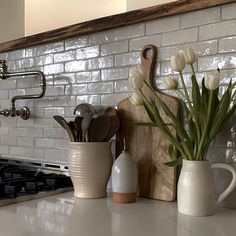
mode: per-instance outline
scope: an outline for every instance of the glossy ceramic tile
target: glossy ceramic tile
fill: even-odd
[[[76,56],[74,55],[76,54],[75,51],[67,51],[59,53],[53,55],[54,61],[55,63],[59,62],[63,62],[75,60]]]
[[[65,50],[77,49],[78,48],[84,47],[88,45],[88,36],[83,36],[81,37],[70,39],[65,40]]]
[[[146,23],[146,33],[147,35],[161,33],[165,32],[172,31],[179,29],[180,25],[180,16],[174,16],[170,17],[159,19]]]
[[[162,35],[160,34],[155,35],[147,36],[143,37],[130,40],[130,51],[134,51],[141,50],[144,45],[149,44],[156,45],[154,46],[160,47],[162,43]]]
[[[202,10],[188,13],[183,14],[181,17],[181,28],[185,28],[192,27],[200,25],[208,24],[213,22],[217,22],[220,21],[220,8],[218,7],[212,7],[214,8],[206,9]]]
[[[194,42],[198,40],[198,28],[192,28],[188,29],[185,29],[177,31],[170,32],[164,33],[163,32],[162,45],[166,46],[167,45],[172,45],[179,44],[183,43]]]
[[[214,24],[210,24],[205,26],[200,26],[199,31],[199,39],[202,40],[212,39],[215,38],[228,36],[235,35],[236,33],[236,20],[231,20],[233,21],[226,21]],[[220,29],[222,30],[219,30]]]

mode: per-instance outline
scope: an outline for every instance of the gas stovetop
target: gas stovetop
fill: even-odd
[[[30,200],[60,193],[73,190],[72,183],[70,177],[64,174],[60,173],[53,173],[52,171],[42,170],[38,168],[29,166],[20,165],[12,164],[5,161],[0,163],[0,206],[2,206]]]

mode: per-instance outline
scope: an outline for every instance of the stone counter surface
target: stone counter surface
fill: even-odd
[[[142,198],[138,198],[136,203],[130,204],[118,204],[112,202],[111,197],[98,199],[77,199],[73,197],[73,192],[62,194],[27,202],[3,207],[0,208],[0,235],[3,236],[188,236],[236,236],[236,226],[235,222],[236,214],[236,210],[222,208],[218,208],[215,215],[206,217],[190,217],[178,213],[176,203],[164,202]]]

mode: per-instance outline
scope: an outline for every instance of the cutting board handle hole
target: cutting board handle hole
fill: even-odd
[[[142,53],[144,59],[148,60],[152,59],[153,55],[153,51],[152,48],[145,48]]]

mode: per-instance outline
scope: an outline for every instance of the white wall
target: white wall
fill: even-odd
[[[13,39],[24,37],[24,0],[0,0],[0,27],[1,31],[0,36],[0,43],[3,42]]]
[[[126,0],[49,0],[25,0],[25,34],[29,35],[65,26],[70,25],[89,20],[119,13],[126,11]]]
[[[177,1],[175,0],[127,0],[127,11],[135,10],[138,9],[147,7],[161,4],[169,2]]]

